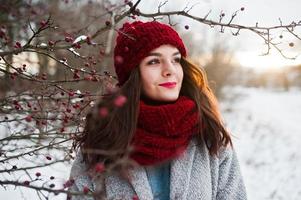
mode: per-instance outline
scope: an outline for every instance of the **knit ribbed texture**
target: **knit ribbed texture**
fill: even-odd
[[[176,31],[171,27],[165,24],[160,23],[155,21],[149,22],[136,21],[132,23],[125,22],[120,30],[119,29],[114,50],[114,65],[115,69],[119,82],[120,86],[124,84],[128,78],[132,69],[138,66],[142,59],[146,57],[152,50],[164,44],[169,44],[177,48],[180,52],[183,57],[186,57],[186,50],[184,44],[182,40]]]
[[[134,147],[134,152],[131,157],[138,163],[141,165],[153,165],[168,160],[172,159],[181,154],[187,147],[191,139],[192,135],[197,133],[199,118],[195,102],[191,99],[185,96],[180,96],[175,102],[162,105],[149,105],[140,100],[138,123],[137,129],[132,143]]]

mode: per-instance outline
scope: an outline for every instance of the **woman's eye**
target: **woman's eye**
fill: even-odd
[[[159,63],[159,60],[158,59],[154,59],[152,60],[151,60],[146,64],[150,65]]]
[[[176,58],[174,59],[176,63],[180,63],[181,59],[182,58]]]
[[[160,63],[160,60],[158,59],[152,59],[154,60],[149,60],[151,61],[147,62],[147,65],[151,65]],[[181,59],[180,57],[178,58],[174,58],[173,62],[178,63],[180,63]]]

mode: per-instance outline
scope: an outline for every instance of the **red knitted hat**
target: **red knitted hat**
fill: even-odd
[[[114,51],[114,65],[117,76],[119,81],[118,85],[122,86],[128,79],[132,70],[133,69],[138,66],[142,59],[146,57],[150,51],[164,44],[169,44],[176,47],[180,52],[183,57],[186,57],[186,51],[185,46],[182,40],[176,31],[171,27],[165,24],[160,23],[156,21],[148,22],[134,21],[136,22],[130,23],[127,22],[123,24],[123,27],[119,29],[118,34],[116,41],[116,45]]]

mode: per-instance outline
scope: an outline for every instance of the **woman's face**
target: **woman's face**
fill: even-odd
[[[142,93],[147,97],[153,100],[160,101],[174,101],[178,99],[183,79],[183,71],[182,67],[180,63],[181,55],[179,51],[176,47],[169,45],[161,45],[161,46],[151,51],[148,56],[143,59],[139,65],[140,74],[142,79]]]

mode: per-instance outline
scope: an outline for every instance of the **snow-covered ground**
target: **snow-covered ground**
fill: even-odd
[[[243,88],[237,87],[224,89],[228,97],[226,101],[221,102],[222,113],[228,128],[234,136],[234,143],[240,162],[242,171],[246,185],[248,194],[250,200],[301,200],[301,171],[298,166],[301,166],[301,152],[299,151],[301,144],[301,113],[301,90],[281,91],[273,91],[265,89]],[[0,195],[1,199],[27,199],[33,200],[38,199],[34,191],[29,192],[24,189],[15,189],[10,186],[8,192],[0,187]],[[62,182],[69,177],[70,166],[61,164],[55,168],[44,168],[42,172],[47,179],[49,175],[61,178]],[[49,199],[65,199],[63,195],[52,197]],[[22,190],[22,195],[19,191]]]
[[[223,111],[223,115],[229,130],[233,133],[235,146],[236,150],[238,154],[247,189],[248,195],[250,200],[301,200],[301,168],[301,154],[300,150],[301,142],[301,127],[299,123],[301,123],[301,91],[296,90],[286,91],[270,91],[265,89],[243,88],[236,88],[229,88],[224,91],[229,95],[229,99],[221,104]]]

